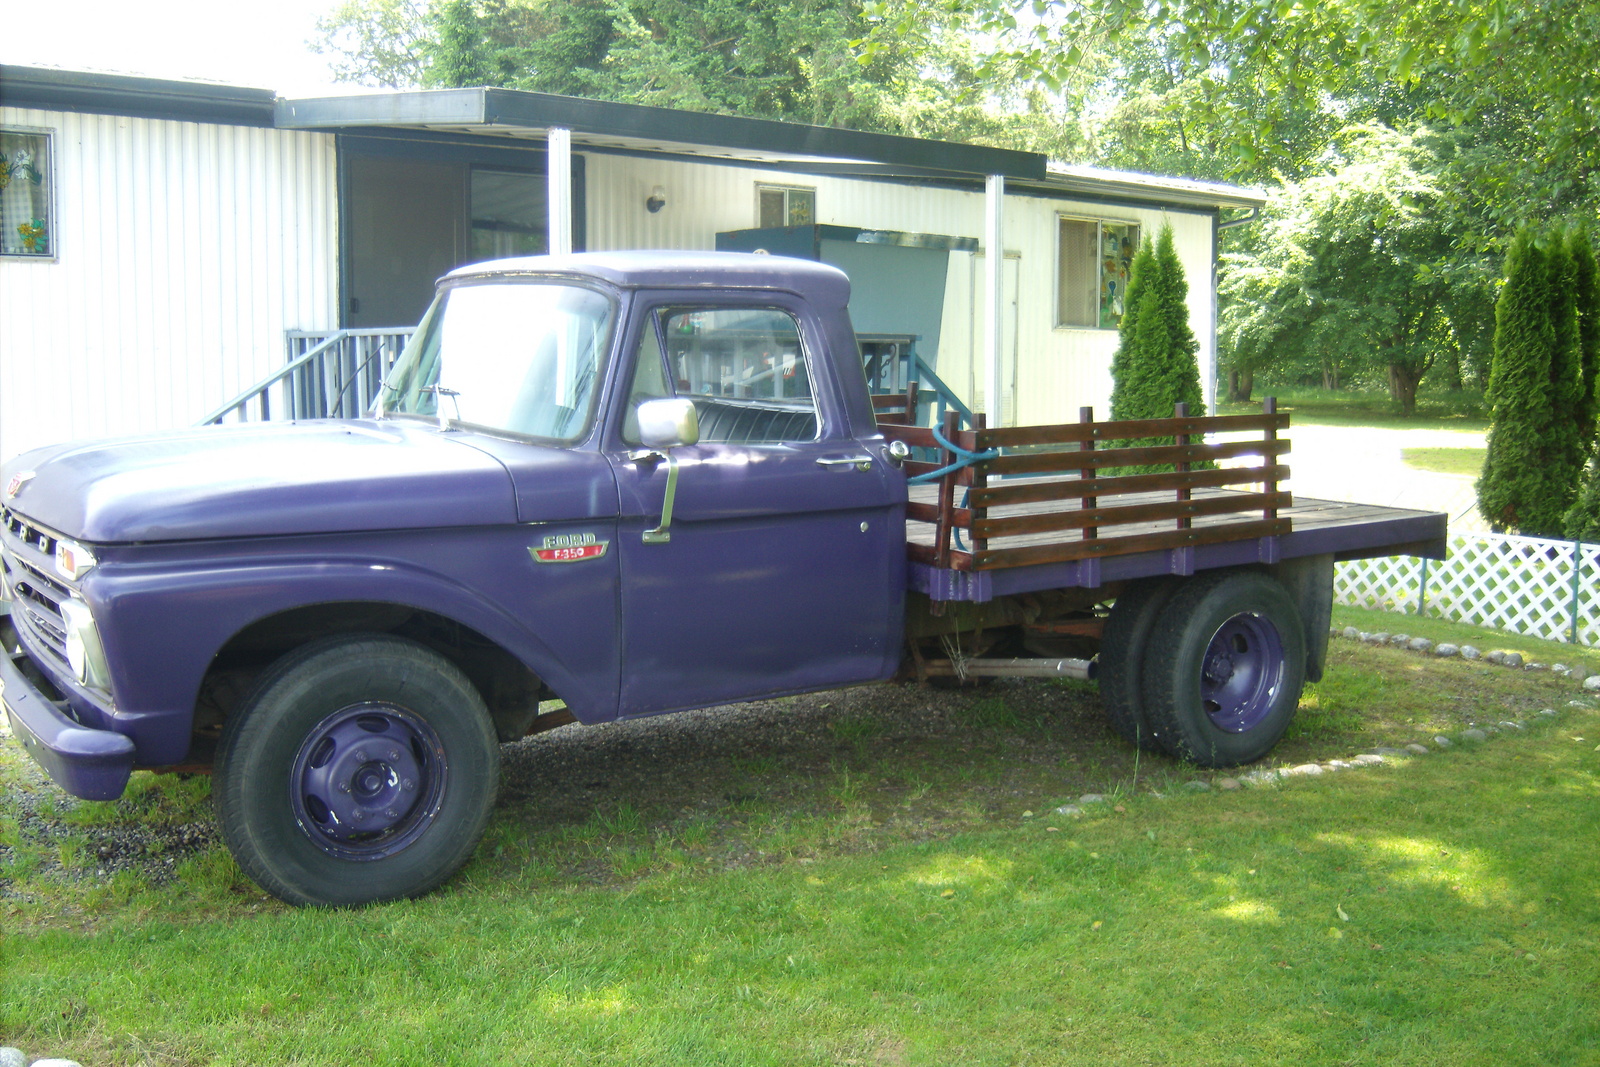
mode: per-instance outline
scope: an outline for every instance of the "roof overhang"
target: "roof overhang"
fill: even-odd
[[[269,90],[202,82],[171,80],[5,64],[0,66],[0,105],[31,109],[81,112],[271,128],[274,122],[275,94]]]
[[[1080,195],[1089,199],[1111,199],[1216,210],[1228,208],[1258,209],[1267,203],[1267,195],[1259,190],[1225,184],[1081,166],[1052,163],[1040,188],[1055,196]]]
[[[571,131],[574,146],[766,162],[776,165],[803,163],[853,172],[972,179],[994,174],[1020,180],[1044,180],[1047,158],[1034,153],[760,119],[754,119],[496,88],[469,88],[278,100],[276,122],[283,129],[334,130],[385,128],[541,140],[555,127]]]

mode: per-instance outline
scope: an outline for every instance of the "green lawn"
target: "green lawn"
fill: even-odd
[[[1527,1065],[1600,1063],[1600,711],[1566,706],[1582,692],[1569,680],[1337,641],[1328,679],[1309,689],[1285,759],[1351,755],[1377,735],[1399,743],[1502,719],[1526,720],[1527,729],[1380,766],[1230,791],[1190,794],[1181,783],[1202,775],[1162,760],[1105,779],[1111,802],[1057,815],[1082,787],[1063,760],[1029,764],[1051,735],[1018,706],[1018,688],[976,698],[940,761],[900,766],[910,786],[888,788],[894,721],[872,715],[872,689],[829,726],[837,752],[804,793],[733,792],[715,819],[604,802],[585,823],[529,829],[529,812],[503,808],[466,874],[429,899],[346,912],[288,911],[240,882],[224,852],[205,851],[166,888],[130,880],[84,895],[11,865],[0,901],[0,1043],[92,1064],[432,1063],[491,1064],[1308,1064]],[[140,817],[189,819],[204,801],[204,781],[143,777],[132,815],[105,804],[75,810],[84,823],[116,826]],[[788,754],[748,752],[729,770],[728,790],[787,770]],[[0,811],[0,841],[21,857],[27,819]],[[905,817],[930,802],[956,814],[942,821]],[[659,767],[666,796],[676,768]],[[1440,634],[1427,619],[1408,632]]]
[[[1489,427],[1486,408],[1479,394],[1439,392],[1418,395],[1415,413],[1407,417],[1385,391],[1373,391],[1270,388],[1257,388],[1254,401],[1246,404],[1219,401],[1218,414],[1240,414],[1260,412],[1262,398],[1273,394],[1278,398],[1278,411],[1290,413],[1293,424],[1411,429],[1426,428],[1484,431]]]
[[[1424,470],[1477,477],[1481,471],[1486,457],[1486,449],[1474,448],[1417,447],[1401,449],[1402,461],[1412,467]]]

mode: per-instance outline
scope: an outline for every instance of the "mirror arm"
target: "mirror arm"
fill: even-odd
[[[675,457],[669,451],[663,454],[659,452],[649,452],[650,456],[664,459],[667,467],[667,480],[660,522],[658,526],[644,531],[642,538],[644,544],[662,544],[669,543],[671,539],[670,529],[678,477],[679,467]],[[637,459],[645,458],[638,453],[634,453],[630,458]]]

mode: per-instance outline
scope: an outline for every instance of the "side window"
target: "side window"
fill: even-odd
[[[699,415],[702,441],[753,444],[768,444],[814,440],[818,433],[818,418],[797,321],[788,312],[768,308],[675,307],[655,311],[641,341],[623,433],[626,442],[636,443],[636,404],[653,397],[675,395],[693,397]]]
[[[52,200],[50,131],[19,128],[0,129],[0,255],[46,259],[56,257],[54,206]]]

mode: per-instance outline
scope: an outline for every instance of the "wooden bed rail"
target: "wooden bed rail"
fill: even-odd
[[[910,558],[950,570],[989,570],[1177,548],[1289,533],[1290,521],[1278,514],[1293,502],[1279,487],[1290,471],[1282,461],[1290,442],[1277,436],[1290,425],[1288,415],[1276,413],[1275,398],[1267,398],[1259,415],[1189,417],[1181,404],[1170,419],[1095,422],[1091,408],[1081,408],[1079,423],[988,429],[962,429],[947,416],[942,442],[932,429],[905,424],[897,410],[915,412],[915,397],[875,398],[883,434],[916,448],[937,450],[938,462],[907,462],[912,481],[953,466],[914,491],[907,511]],[[1221,467],[1220,463],[1255,457],[1255,465]],[[1207,435],[1228,434],[1231,440],[1206,442]]]

